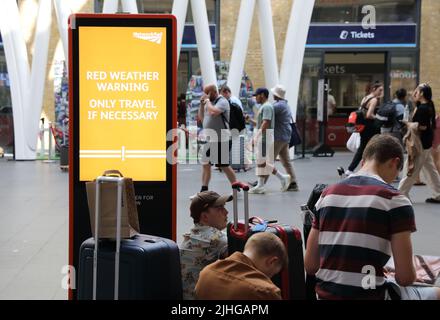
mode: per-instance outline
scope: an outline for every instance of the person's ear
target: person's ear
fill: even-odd
[[[206,223],[208,220],[208,213],[207,211],[203,211],[200,215],[200,222]]]
[[[272,268],[277,265],[279,264],[279,258],[276,256],[272,256],[270,257],[266,260],[266,263]]]

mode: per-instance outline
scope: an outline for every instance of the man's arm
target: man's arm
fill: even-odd
[[[411,235],[410,231],[406,231],[398,233],[392,235],[391,239],[391,243],[392,251],[395,267],[396,280],[399,285],[403,286],[407,286],[412,284],[416,279],[416,274],[415,269],[413,263],[413,253],[411,241]]]
[[[253,143],[256,144],[256,143],[260,137],[266,133],[266,130],[270,128],[271,121],[269,120],[263,120],[263,121],[260,128],[259,129],[253,140]]]
[[[308,275],[315,275],[318,270],[320,266],[319,243],[319,232],[316,228],[312,228],[308,238],[307,245],[307,250],[306,250],[304,263],[306,271]]]
[[[253,125],[254,127],[257,126],[257,122],[248,115],[246,115],[245,118],[245,120]]]
[[[198,117],[201,122],[203,122],[204,118],[204,113],[205,103],[204,101],[205,97],[207,98],[207,96],[205,96],[203,97],[202,98],[200,102],[200,106],[198,112]]]
[[[214,106],[210,100],[206,100],[207,111],[213,116],[217,116],[221,115],[224,111]]]

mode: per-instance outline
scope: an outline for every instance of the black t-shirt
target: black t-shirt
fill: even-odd
[[[420,136],[423,147],[425,150],[431,148],[433,143],[434,133],[432,125],[432,107],[428,104],[422,104],[417,107],[417,110],[413,117],[413,122],[418,122],[420,126],[424,126],[428,128],[424,131],[420,131]]]

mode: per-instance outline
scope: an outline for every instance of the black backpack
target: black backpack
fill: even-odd
[[[396,121],[396,105],[395,103],[390,101],[382,105],[377,111],[376,116],[375,114],[376,120],[377,122],[380,127],[389,128],[393,127],[395,125]]]
[[[236,129],[240,132],[246,128],[245,124],[245,120],[241,107],[237,104],[233,102],[229,101],[230,109],[230,115],[229,126],[230,130],[235,129]]]

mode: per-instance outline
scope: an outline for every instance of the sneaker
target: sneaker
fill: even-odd
[[[258,185],[258,180],[257,180],[253,182],[248,182],[248,184],[250,187],[254,187]],[[269,178],[269,176],[266,176],[265,179],[264,183],[266,184]]]
[[[440,204],[440,199],[434,198],[429,198],[424,201],[427,203],[433,203]]]
[[[344,175],[345,171],[343,167],[338,167],[337,170],[339,176],[342,177]]]
[[[251,188],[249,191],[250,194],[264,194],[265,192],[265,188],[263,187],[256,187],[258,186]]]
[[[258,183],[258,181],[253,181],[255,182],[248,182],[248,185],[251,187],[256,187]]]
[[[348,177],[352,175],[353,173],[354,175],[354,172],[349,170],[346,170],[344,174],[345,174],[346,177]]]
[[[281,186],[281,191],[285,192],[289,188],[291,181],[291,176],[287,174],[288,175],[283,175],[283,179],[281,183],[282,187]]]
[[[292,184],[291,182],[288,188],[287,191],[299,191],[299,188],[296,182],[292,182]]]

